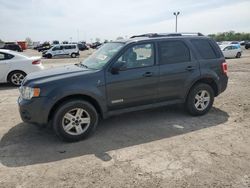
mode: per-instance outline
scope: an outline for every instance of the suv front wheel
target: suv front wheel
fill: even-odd
[[[85,101],[81,100],[71,100],[61,105],[56,112],[54,116],[53,123],[53,128],[55,132],[62,140],[70,142],[78,141],[83,139],[90,135],[95,129],[98,123],[98,114],[95,108],[89,103]]]
[[[194,86],[190,91],[186,101],[186,108],[191,115],[197,116],[206,114],[211,108],[213,104],[214,98],[214,92],[210,85],[201,83]]]

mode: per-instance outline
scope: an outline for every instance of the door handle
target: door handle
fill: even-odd
[[[197,68],[193,66],[189,66],[187,67],[186,68],[187,71],[191,71]]]
[[[152,77],[153,75],[153,73],[151,72],[147,72],[143,74],[143,77]]]

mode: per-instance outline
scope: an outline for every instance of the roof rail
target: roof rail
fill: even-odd
[[[145,37],[151,38],[158,37],[164,37],[179,36],[204,36],[203,34],[198,32],[199,33],[184,32],[186,33],[150,33],[139,35],[135,35],[129,38]]]

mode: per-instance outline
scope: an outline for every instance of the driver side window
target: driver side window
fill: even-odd
[[[116,63],[122,63],[122,68],[123,70],[136,68],[150,66],[154,65],[154,48],[153,44],[149,44],[144,44],[136,45],[126,50],[124,54],[120,57]]]

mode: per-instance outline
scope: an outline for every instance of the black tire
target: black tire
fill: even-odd
[[[51,54],[47,54],[46,56],[49,60],[50,58],[51,60],[52,56]]]
[[[241,56],[241,52],[238,52],[236,56],[236,58],[240,58]]]
[[[76,53],[72,53],[71,56],[71,58],[76,58],[77,56],[77,54]]]
[[[89,136],[94,132],[98,123],[99,116],[94,106],[87,102],[82,100],[71,100],[62,104],[56,111],[53,118],[52,123],[53,128],[57,136],[63,140],[63,141],[72,142],[78,141],[88,137]],[[87,129],[84,132],[78,135],[73,135],[65,131],[63,125],[67,119],[65,121],[65,115],[69,112],[79,108],[82,109],[89,114],[90,122],[89,124],[87,128],[83,126],[87,126],[87,125],[80,124],[80,125],[75,123],[78,120],[73,121],[75,124],[73,128],[69,129],[73,132],[77,130],[76,127],[81,126],[82,129]],[[78,117],[75,114],[74,117]]]
[[[8,82],[10,82],[13,86],[17,86],[19,87],[26,76],[26,73],[25,73],[21,71],[15,71],[11,72],[8,76]]]
[[[193,86],[190,91],[186,100],[186,101],[185,105],[187,110],[190,114],[194,116],[198,116],[206,114],[211,108],[213,104],[214,100],[214,91],[210,85],[202,83],[201,83]],[[199,103],[199,102],[195,97],[202,91],[206,91],[206,94],[209,95],[210,99],[209,102],[207,102],[204,109],[200,109],[199,108],[198,110],[199,106],[197,108],[196,106],[194,105]],[[201,101],[202,104],[202,99],[200,99]],[[201,108],[202,108],[201,105],[200,105]]]

